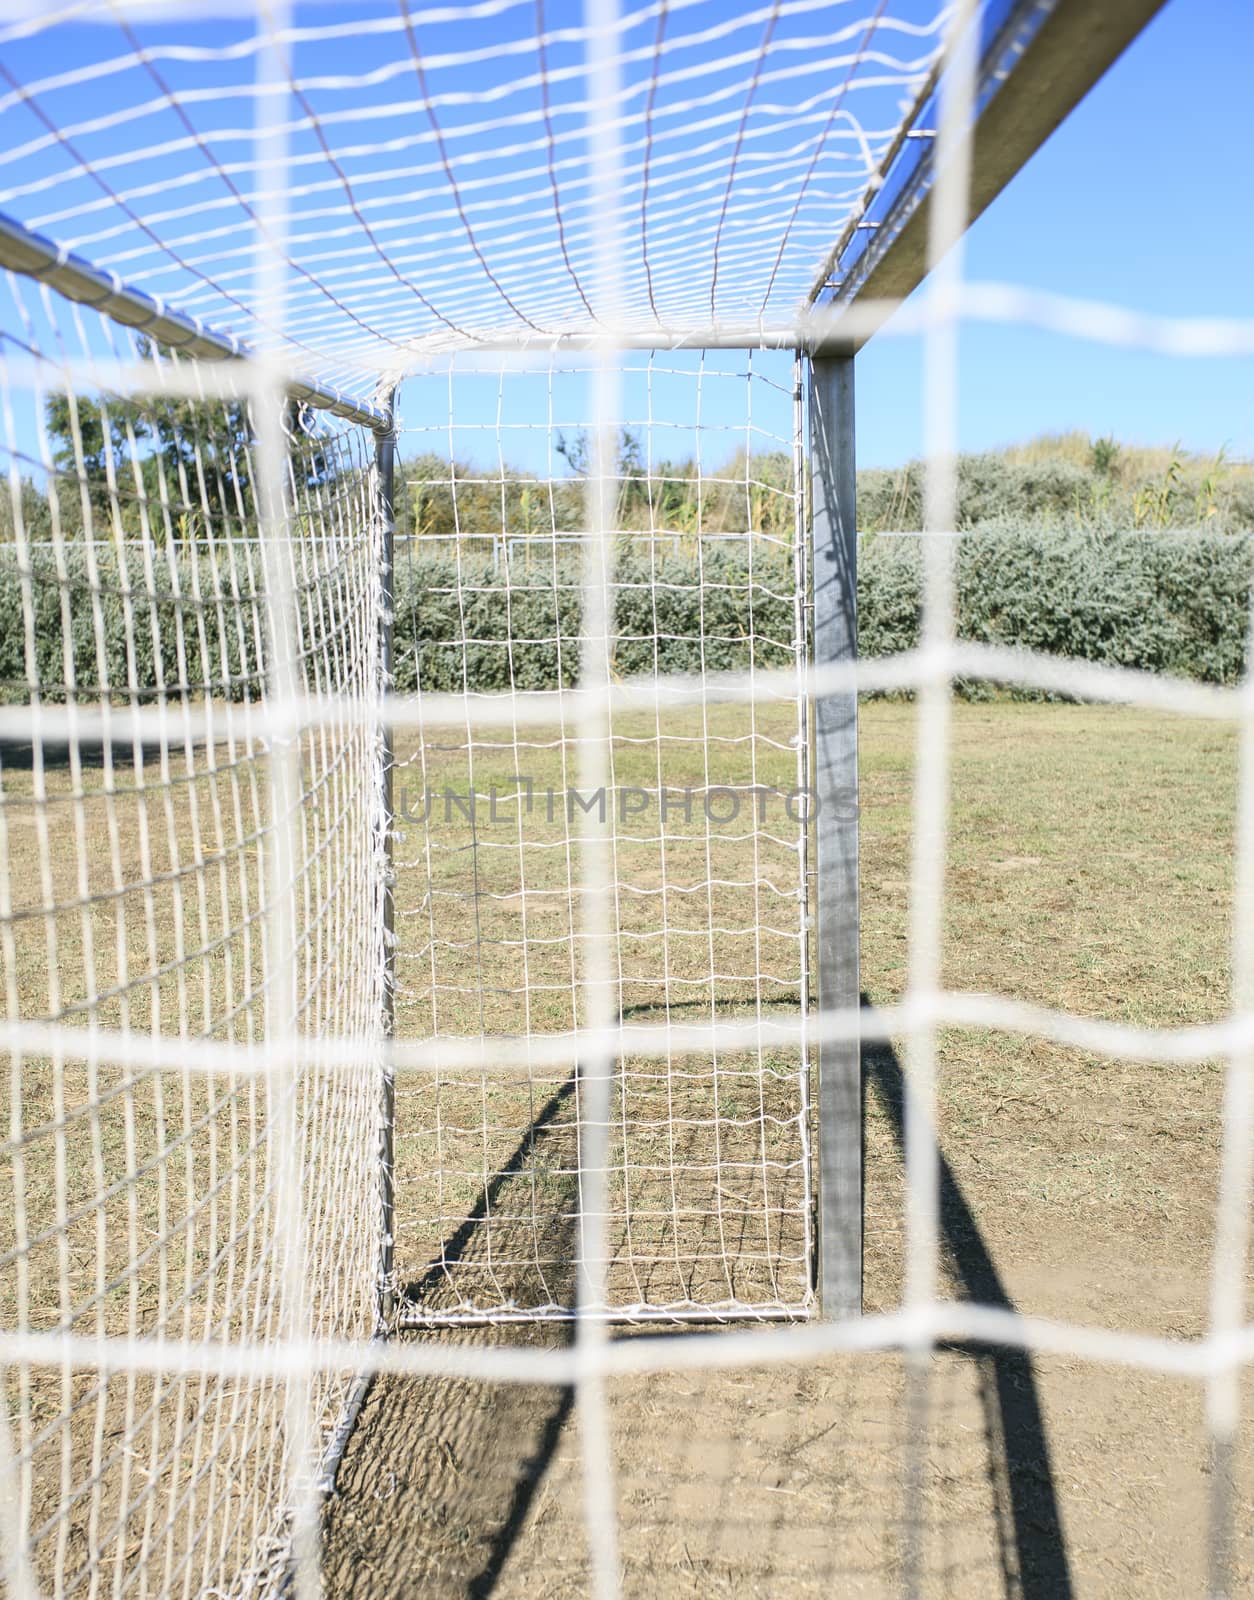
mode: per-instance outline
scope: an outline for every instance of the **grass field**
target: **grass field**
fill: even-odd
[[[1229,730],[1126,709],[1003,703],[955,706],[953,796],[944,981],[1103,1017],[1161,1026],[1218,1019],[1228,1001],[1235,741]],[[1218,1150],[1222,1066],[1143,1067],[988,1031],[948,1029],[941,1036],[940,1104],[946,1287],[957,1295],[1106,1327],[1194,1338],[1205,1329]],[[1203,1593],[1207,1469],[1200,1388],[1172,1378],[1014,1352],[951,1349],[934,1360],[922,1532],[928,1595],[1174,1596]],[[777,1369],[618,1382],[611,1397],[626,1593],[633,1595],[891,1594],[905,1549],[901,1489],[906,1431],[901,1362],[886,1354]],[[461,1384],[379,1383],[367,1403],[328,1521],[327,1578],[335,1594],[570,1596],[586,1593],[577,1432],[566,1395]],[[892,1001],[904,985],[914,706],[874,702],[862,708],[863,985],[872,1004]],[[901,1293],[900,1061],[892,1049],[867,1049],[868,1310],[892,1308]],[[1254,1471],[1245,1445],[1238,1557],[1247,1582],[1254,1560],[1248,1529]],[[551,1339],[559,1332],[505,1330],[420,1337]]]
[[[797,779],[795,706],[723,706],[616,719],[612,749],[611,939],[615,1003],[629,1024],[686,1023],[796,1011],[801,977],[802,831],[787,802]],[[399,748],[398,805],[409,814],[397,855],[398,1031],[402,1036],[506,1035],[514,1058],[525,1057],[526,1038],[570,1028],[580,1016],[586,947],[582,924],[578,807],[600,805],[592,788],[580,788],[573,753],[557,729],[478,732],[473,748],[452,730]],[[801,1051],[796,1046],[625,1059],[616,1064],[609,1160],[610,1303],[616,1306],[798,1309],[809,1299]],[[524,1076],[442,1073],[402,1079],[397,1094],[398,1269],[415,1307],[435,1316],[450,1308],[569,1307],[578,1179],[579,1080],[568,1068],[530,1068]],[[471,818],[449,795],[489,794]]]
[[[953,803],[944,966],[946,983],[1139,1024],[1172,1025],[1222,1017],[1228,998],[1235,742],[1229,730],[1123,709],[1001,703],[955,706]],[[941,1037],[944,1270],[952,1293],[1068,1320],[1187,1338],[1205,1330],[1223,1069],[1134,1066],[988,1031],[949,1029]],[[615,1383],[611,1397],[626,1592],[635,1596],[892,1593],[906,1547],[900,1488],[907,1428],[900,1361],[890,1355]],[[1202,1593],[1206,1466],[1200,1389],[1175,1379],[1011,1352],[950,1349],[935,1358],[926,1454],[924,1557],[928,1594],[1057,1596]],[[64,1187],[82,1215],[0,1279],[6,1318],[20,1293],[37,1326],[78,1311],[78,1327],[264,1328],[264,1110],[241,1082],[162,1089],[161,1075],[58,1076],[29,1063],[21,1081],[26,1131],[65,1125],[68,1135],[28,1139],[9,1159],[35,1235]],[[332,1595],[574,1595],[586,1592],[577,1434],[567,1394],[459,1383],[379,1382],[370,1394],[327,1516],[326,1583]],[[793,1300],[803,1291],[797,1063],[786,1051],[723,1060],[622,1063],[611,1189],[622,1298]],[[28,918],[5,950],[5,975],[22,1016],[84,1000],[84,940],[95,940],[98,991],[149,967],[168,972],[109,1001],[106,1022],[234,1014],[239,1037],[257,1020],[256,952],[217,937],[254,916],[263,879],[255,839],[230,855],[227,884],[190,850],[193,806],[209,843],[264,820],[249,771],[186,785],[154,811],[148,842],[128,801],[112,847],[103,802],[86,819],[99,903],[56,919],[60,971],[51,971],[45,918]],[[406,1079],[398,1105],[398,1266],[423,1300],[529,1293],[557,1303],[569,1293],[573,1150],[570,1079],[557,1071],[518,1086]],[[568,1028],[571,973],[581,968],[563,820],[531,816],[524,838],[507,806],[499,832],[409,823],[399,856],[399,1026],[407,1036]],[[795,837],[780,816],[742,835],[640,812],[622,825],[615,872],[624,1009],[637,1018],[736,1016],[795,1005],[799,975]],[[104,1577],[142,1562],[194,1591],[214,1552],[185,1548],[185,1529],[211,1527],[262,1516],[268,1486],[237,1469],[266,1440],[221,1384],[207,1433],[189,1427],[204,1387],[182,1379],[124,1397],[140,1427],[118,1438],[112,1399],[93,1399],[86,1374],[32,1380],[21,1403],[47,1438],[35,1477],[36,1511],[51,1519],[62,1484],[118,1472],[38,1553],[81,1566],[105,1542]],[[914,707],[876,702],[862,708],[863,985],[872,1004],[891,1002],[904,985]],[[615,774],[622,785],[793,784],[788,717],[720,709],[711,718],[620,725]],[[887,1048],[867,1050],[868,1309],[892,1308],[901,1288],[900,1060]],[[8,845],[17,908],[76,896],[68,807],[53,830],[52,879],[42,884],[29,774],[5,769]],[[401,744],[402,774],[464,790],[470,778],[464,751]],[[329,858],[311,904],[338,893],[342,926],[369,908]],[[108,895],[111,856],[127,882],[184,877],[187,896]],[[561,1327],[414,1333],[419,1338],[561,1341]],[[567,784],[558,744],[538,738],[526,753],[537,786]],[[308,951],[319,1005],[336,1014],[336,951]],[[477,753],[476,788],[521,770],[514,749]],[[1242,1461],[1242,1580],[1254,1570],[1248,1518],[1254,1474],[1247,1445]],[[508,1163],[549,1095],[559,1106],[521,1164]],[[163,1228],[170,1244],[162,1268],[126,1270]],[[209,1236],[245,1241],[233,1268],[205,1249]],[[489,1211],[475,1215],[485,1178],[506,1174]],[[58,1408],[74,1402],[75,1427],[57,1430]],[[123,1491],[139,1510],[118,1527]],[[119,1164],[145,1176],[118,1189]],[[320,1219],[332,1246],[341,1216]],[[103,1092],[116,1110],[87,1115]]]
[[[263,1075],[166,1071],[134,1062],[96,1064],[10,1053],[8,1133],[0,1166],[0,1318],[6,1328],[261,1343],[283,1325],[282,1197],[275,1182],[278,1085]],[[28,750],[5,748],[1,820],[7,902],[0,923],[0,966],[9,1016],[245,1045],[265,1037],[270,989],[263,957],[269,835],[265,752],[244,743],[134,763],[130,751],[88,751],[78,773],[55,750],[43,775],[32,770]],[[18,1366],[6,1375],[5,1400],[14,1446],[22,1460],[17,1511],[29,1530],[33,1571],[51,1593],[209,1593],[282,1553],[283,1385],[227,1375],[102,1373],[66,1366]],[[378,937],[370,827],[375,792],[368,731],[308,743],[306,768],[319,779],[304,809],[295,979],[304,1026],[315,1039],[332,1023],[348,1041],[377,1033],[377,991],[368,967]],[[308,1198],[305,1235],[311,1324],[327,1335],[369,1337],[375,1319],[368,1286],[377,1265],[377,1076],[307,1073],[292,1111]],[[316,1421],[328,1430],[339,1412],[351,1375],[329,1374],[314,1381]]]

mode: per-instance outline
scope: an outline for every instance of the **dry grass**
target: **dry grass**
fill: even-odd
[[[1000,704],[956,706],[945,981],[955,988],[991,990],[1078,1012],[1160,1026],[1216,1019],[1227,1005],[1236,746],[1229,731],[1121,709]],[[1218,1154],[1222,1068],[1138,1066],[987,1031],[947,1029],[939,1043],[945,1282],[949,1292],[1078,1322],[1188,1337],[1204,1329]],[[932,1596],[1175,1596],[1204,1589],[1207,1464],[1200,1387],[1175,1379],[1014,1352],[953,1350],[934,1359],[923,1458],[923,1591]],[[628,1595],[895,1594],[906,1544],[901,1483],[910,1428],[900,1360],[890,1355],[617,1383],[611,1397],[625,1591]],[[469,1384],[382,1384],[367,1405],[329,1524],[328,1571],[334,1594],[372,1596],[403,1570],[407,1593],[570,1597],[587,1593],[578,1433],[559,1394],[490,1398]],[[905,979],[914,707],[874,702],[862,710],[863,982],[873,1004],[892,1001]],[[868,1309],[894,1306],[901,1284],[900,1064],[893,1051],[868,1051]],[[1254,1475],[1248,1444],[1242,1459],[1242,1505],[1249,1511]],[[1245,1516],[1238,1552],[1244,1582],[1254,1559]],[[437,1435],[474,1468],[456,1473]]]
[[[616,1003],[631,1023],[689,1022],[797,1007],[801,969],[799,829],[784,801],[796,783],[796,708],[718,706],[657,719],[637,715],[616,720],[612,749],[612,937]],[[584,961],[577,793],[595,804],[558,729],[529,730],[520,746],[507,729],[479,734],[472,746],[450,732],[419,747],[402,743],[398,802],[410,815],[398,859],[398,1031],[409,1036],[484,1034],[524,1037],[570,1028],[580,1017]],[[800,1052],[782,1048],[655,1060],[630,1057],[618,1064],[609,1157],[610,1302],[616,1305],[803,1305],[808,1297]],[[568,1306],[578,1178],[577,1083],[568,1073],[536,1068],[523,1079],[447,1073],[402,1082],[397,1101],[398,1266],[416,1309],[435,1316],[459,1306]],[[482,798],[472,822],[459,800],[473,790]],[[771,791],[752,799],[728,785]]]
[[[1231,482],[1248,481],[1254,472],[1254,465],[1240,457],[1230,457],[1224,448],[1210,456],[1183,449],[1178,445],[1143,445],[1110,440],[1114,447],[1113,468],[1116,475],[1132,480],[1162,481],[1175,463],[1177,469]],[[1060,433],[1047,433],[994,452],[1011,464],[1036,466],[1059,462],[1088,471],[1094,466],[1094,447],[1101,444],[1083,430],[1071,430]]]
[[[274,1336],[282,1282],[272,1144],[274,1095],[265,1079],[12,1055],[9,1134],[0,1171],[0,1318],[5,1326],[83,1335],[257,1341]],[[4,868],[13,914],[2,927],[0,970],[13,1016],[242,1043],[265,1037],[267,989],[262,959],[267,845],[265,756],[224,746],[165,783],[159,764],[89,758],[78,773],[57,759],[40,775],[11,748],[4,751]],[[5,1386],[9,1420],[24,1469],[21,1486],[37,1578],[60,1596],[124,1584],[143,1593],[208,1592],[259,1559],[271,1560],[281,1518],[275,1483],[282,1469],[283,1386],[189,1373],[158,1377],[66,1367],[18,1366]],[[377,1257],[375,1126],[378,1088],[364,1079],[306,1075],[293,1117],[306,1143],[311,1316],[322,1332],[367,1337],[374,1322],[369,1283]],[[359,734],[305,752],[323,781],[304,831],[309,861],[299,889],[307,934],[296,959],[305,1026],[317,1037],[332,1016],[347,1035],[374,1021],[375,991],[328,960],[333,929],[339,955],[374,943],[371,852],[324,848],[339,815],[343,838],[367,835],[373,789]],[[335,1374],[315,1379],[317,1421],[330,1429],[349,1379]]]
[[[944,977],[951,988],[997,992],[1074,1013],[1159,1028],[1217,1020],[1228,1005],[1235,747],[1231,731],[1124,709],[996,705],[958,708]],[[941,1041],[942,1137],[946,1153],[1011,1284],[1018,1269],[1038,1277],[1025,1309],[1160,1333],[1197,1334],[1204,1325],[1217,1164],[1222,1066],[1149,1066],[1112,1061],[1040,1041],[951,1029]],[[879,827],[873,767],[866,820],[867,986],[874,1001],[899,990],[905,866],[898,824]],[[885,708],[880,717],[885,736],[902,736],[912,720],[909,708]],[[903,799],[895,777],[883,803],[895,820]]]

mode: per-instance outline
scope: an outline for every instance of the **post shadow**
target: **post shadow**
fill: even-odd
[[[510,1462],[511,1486],[504,1484],[477,1509],[488,1527],[477,1571],[466,1573],[457,1587],[470,1600],[487,1600],[496,1586],[567,1425],[574,1403],[574,1388],[565,1386],[538,1392],[527,1408],[527,1424],[539,1427],[529,1451]],[[510,1184],[524,1176],[535,1156],[538,1136],[556,1124],[576,1090],[577,1069],[552,1092],[523,1132],[512,1152],[486,1183],[469,1213],[441,1245],[437,1256],[419,1277],[402,1285],[400,1311],[436,1300],[449,1282],[449,1271],[460,1263],[473,1261],[487,1231],[495,1226],[494,1213]],[[552,1241],[552,1255],[564,1253],[574,1260],[574,1204],[558,1208],[563,1213],[554,1224],[563,1236]],[[574,1324],[555,1324],[551,1333],[557,1344],[569,1344],[573,1338]],[[511,1449],[510,1441],[501,1440],[501,1454],[508,1459]],[[573,1293],[573,1282],[565,1287]]]
[[[947,1342],[943,1347],[967,1356],[981,1368],[981,1397],[985,1410],[991,1449],[1001,1454],[998,1488],[1008,1502],[1000,1509],[1003,1570],[1008,1592],[1028,1600],[1071,1600],[1074,1591],[1043,1412],[1031,1351],[1021,1348]],[[965,1298],[980,1304],[1015,1310],[974,1214],[943,1152],[939,1152],[941,1231],[944,1245]],[[899,1149],[904,1153],[904,1073],[895,1049],[886,1041],[863,1041],[862,1054],[864,1080],[873,1087],[891,1125]],[[863,993],[862,1006],[871,1006]]]
[[[490,1226],[495,1206],[510,1182],[524,1174],[535,1154],[537,1136],[552,1125],[575,1091],[578,1071],[572,1073],[549,1097],[524,1132],[508,1158],[496,1169],[462,1222],[441,1245],[438,1257],[429,1264],[421,1277],[405,1284],[401,1290],[401,1306],[418,1306],[447,1281],[447,1269],[466,1260],[485,1226]],[[570,1220],[562,1227],[573,1250],[574,1222]]]
[[[1022,1349],[948,1341],[943,1347],[972,1360],[980,1371],[980,1398],[985,1411],[1006,1593],[1027,1600],[1072,1600],[1074,1590],[1032,1353]],[[488,1600],[496,1587],[569,1420],[574,1392],[564,1387],[542,1401],[543,1422],[526,1457],[519,1458],[507,1499],[492,1519],[493,1529],[476,1572],[466,1576],[464,1593],[472,1600]],[[943,1152],[940,1156],[940,1213],[943,1242],[964,1297],[982,1304],[1015,1310],[972,1209]],[[420,1279],[405,1286],[405,1299],[419,1302],[439,1289],[446,1266],[473,1256],[477,1236],[489,1222],[501,1191],[527,1169],[539,1133],[555,1121],[576,1087],[574,1073],[550,1097],[467,1216]],[[899,1148],[904,1150],[904,1072],[892,1044],[867,1041],[861,1049],[862,1072],[887,1117]],[[570,1339],[573,1327],[561,1324],[554,1336]]]

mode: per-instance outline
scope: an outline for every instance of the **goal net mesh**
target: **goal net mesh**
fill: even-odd
[[[588,364],[494,371],[482,359],[408,382],[398,440],[405,476],[397,492],[395,683],[416,696],[420,726],[397,736],[397,1036],[492,1036],[542,1058],[514,1080],[438,1070],[400,1084],[396,1115],[397,1265],[417,1322],[474,1314],[569,1316],[574,1306],[581,1102],[579,1070],[543,1063],[543,1036],[586,1026],[580,824],[590,817],[609,838],[609,926],[617,1016],[641,1026],[796,1015],[805,995],[807,777],[805,712],[796,692],[728,704],[695,699],[609,714],[607,782],[583,786],[572,749],[580,724],[565,704],[580,672],[589,454]],[[696,358],[681,352],[630,359],[618,372],[624,406],[612,464],[611,673],[624,680],[804,669],[804,529],[799,481],[800,363],[781,351]],[[608,1272],[603,1309],[638,1317],[804,1312],[811,1303],[808,1084],[798,1043],[620,1059],[614,1065],[605,1202]],[[535,720],[421,727],[424,695],[497,693],[526,690]]]
[[[0,1279],[4,1327],[14,1333],[248,1345],[272,1341],[298,1317],[307,1335],[367,1339],[373,1334],[380,1231],[379,619],[381,594],[370,451],[358,429],[285,406],[286,515],[263,526],[255,395],[220,383],[35,285],[9,278],[3,317],[15,350],[2,375],[7,477],[0,573],[4,602],[0,714],[11,716],[0,751],[0,955],[11,1036]],[[276,1376],[94,1369],[66,1360],[8,1366],[8,1493],[30,1567],[59,1593],[204,1592],[282,1572],[288,1395]],[[326,699],[326,713],[283,734],[296,785],[275,785],[273,736],[249,723],[272,684],[276,571],[290,599],[292,668],[302,693]],[[325,1373],[307,1383],[308,1445],[316,1456],[340,1419],[351,1374]],[[278,894],[289,902],[290,949],[278,961],[269,933]],[[85,381],[106,360],[126,366],[125,390]],[[301,1059],[300,1040],[338,1043],[330,1063]],[[300,1250],[299,1306],[287,1256]]]
[[[650,1386],[687,1374],[700,1407],[722,1373],[903,1352],[893,1410],[891,1552],[869,1581],[919,1592],[932,1446],[959,1433],[931,1358],[954,1341],[1133,1367],[1194,1382],[1207,1398],[1212,1589],[1230,1585],[1241,1374],[1254,1350],[1245,1301],[1253,1146],[1250,690],[1219,689],[956,640],[954,557],[959,328],[974,317],[1168,355],[1254,355],[1250,324],[1164,320],[963,279],[960,238],[971,208],[971,129],[1060,5],[1049,0],[479,1],[461,6],[244,0],[6,0],[0,18],[0,434],[9,490],[0,507],[0,954],[9,1091],[0,1191],[0,1559],[13,1596],[320,1593],[322,1500],[372,1374],[391,1376],[394,1436],[426,1428],[455,1478],[464,1474],[438,1411],[455,1381],[503,1416],[526,1385],[573,1396],[583,1589],[619,1594],[623,1454],[696,1449],[683,1420],[654,1429]],[[959,676],[1241,725],[1232,1014],[1222,1024],[1165,1032],[947,990],[941,978],[952,687]],[[1193,1341],[1033,1318],[945,1290],[937,1133],[937,1033],[946,1025],[1003,1030],[1117,1059],[1227,1066],[1208,1323]],[[842,360],[895,309],[860,295],[908,219],[922,221],[932,288],[887,330],[921,339],[926,467],[920,646],[883,661],[812,660],[810,359]],[[901,1003],[879,1013],[815,1004],[815,707],[855,709],[858,690],[910,691],[919,706]],[[825,1130],[810,1100],[819,1050],[903,1043],[901,1293],[883,1316],[824,1322],[816,1293],[816,1178]],[[823,1504],[808,1570],[849,1579],[844,1524]],[[743,1322],[675,1338],[610,1337],[611,1321]],[[626,1448],[609,1425],[614,1385],[646,1392]],[[727,1536],[743,1485],[727,1480],[709,1525]],[[547,1320],[573,1328],[474,1332],[441,1324]]]
[[[788,0],[753,7],[692,0],[645,5],[613,19],[614,102],[599,108],[587,68],[598,16],[564,0],[479,0],[468,6],[368,5],[336,18],[308,4],[217,18],[212,29],[144,20],[147,8],[79,2],[63,11],[38,6],[0,31],[8,65],[0,102],[7,138],[0,166],[6,209],[183,310],[258,344],[280,341],[298,364],[360,393],[364,374],[406,370],[416,347],[469,348],[499,333],[536,339],[630,327],[789,326],[846,219],[861,215],[869,183],[914,101],[926,90],[949,12],[935,0]],[[256,260],[269,249],[286,270],[288,295],[281,322],[255,291]],[[593,116],[619,151],[614,193],[603,194],[587,140]],[[599,263],[601,241],[612,233],[623,256],[614,287]],[[282,145],[281,166],[256,136],[258,106]],[[277,196],[289,214],[281,232],[273,224]]]

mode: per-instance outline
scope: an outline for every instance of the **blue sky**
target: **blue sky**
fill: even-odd
[[[1168,4],[967,234],[964,272],[968,278],[1009,282],[1168,316],[1254,317],[1254,182],[1248,160],[1249,75],[1254,64],[1254,7],[1249,0],[1168,0]],[[1254,458],[1254,363],[1247,358],[1193,360],[1115,349],[1023,328],[977,325],[963,331],[959,431],[961,449],[979,451],[1075,428],[1137,444],[1182,444],[1188,449]],[[858,452],[864,466],[894,466],[922,452],[922,342],[884,331],[857,358]],[[411,381],[405,410],[416,416],[424,398]],[[690,415],[689,391],[676,389],[677,415]],[[458,446],[482,456],[469,429]],[[514,457],[531,461],[525,440],[518,438]],[[776,407],[771,432],[784,431],[784,419]],[[774,373],[786,379],[782,357]]]
[[[967,234],[965,268],[967,278],[1009,282],[1168,316],[1254,316],[1254,183],[1248,163],[1249,74],[1254,63],[1254,7],[1249,0],[1168,0],[1168,4]],[[961,448],[979,451],[1075,428],[1141,445],[1182,443],[1188,449],[1254,458],[1254,363],[1247,358],[1190,360],[1116,349],[1018,327],[974,325],[963,331],[959,431]],[[863,466],[893,466],[922,452],[922,351],[918,338],[892,336],[891,327],[868,343],[858,359],[858,450]],[[482,401],[463,388],[457,410],[470,427],[458,436],[457,448],[482,459],[493,454],[475,435],[494,420],[494,384],[480,382]],[[402,406],[410,418],[439,407],[446,390],[410,380]],[[692,416],[691,384],[655,391],[655,405],[672,402],[677,422]],[[539,443],[515,433],[508,453],[539,470],[546,464]],[[759,409],[772,434],[787,431],[782,404]],[[760,369],[786,383],[787,360],[759,357]],[[709,421],[720,414],[717,383],[708,383],[703,415]],[[739,385],[727,385],[725,423],[740,414]],[[654,452],[692,448],[678,433]],[[715,357],[709,368],[735,369],[737,362]],[[628,382],[628,411],[640,391]]]
[[[967,277],[1007,281],[1166,315],[1254,316],[1254,182],[1249,163],[1250,72],[1254,64],[1254,9],[1249,0],[1168,0],[1166,7],[967,234]],[[1188,448],[1254,456],[1254,363],[1247,359],[1189,360],[1119,351],[1022,329],[982,326],[964,330],[959,434],[963,449],[985,449],[1072,427],[1146,444],[1181,442]],[[921,451],[920,345],[885,335],[872,340],[858,360],[859,454],[866,465],[891,465]]]
[[[1249,176],[1246,119],[1254,41],[1253,0],[1170,0],[1163,11],[968,234],[966,276],[1005,281],[1169,315],[1254,316],[1254,183]],[[984,449],[1074,427],[1132,442],[1169,444],[1254,457],[1254,363],[1247,359],[1193,361],[1121,351],[1019,328],[981,325],[964,329],[959,436],[962,449]],[[892,336],[891,328],[875,338],[858,359],[859,455],[865,465],[893,465],[921,453],[921,362],[919,340]],[[690,375],[692,358],[668,358],[675,377],[655,376],[651,406],[642,380],[628,383],[623,402],[632,421],[655,418],[654,457],[689,454],[699,399],[703,424],[729,430],[709,440],[711,455],[746,439],[743,382],[716,380],[715,372],[743,370],[744,357],[710,357],[700,397]],[[535,471],[550,464],[547,381],[515,379],[476,379],[458,383],[456,452],[495,466],[497,416],[513,413],[506,455]],[[783,441],[791,424],[788,357],[758,356],[753,419],[771,438],[752,437],[757,448]],[[54,55],[44,38],[5,48],[22,80],[102,53],[101,30],[75,30]],[[116,94],[143,98],[153,87],[134,72],[120,86],[110,79],[62,91],[51,109],[63,117],[108,112]],[[362,69],[401,45],[349,37],[301,56],[301,71]],[[405,315],[407,288],[430,286],[424,274],[457,273],[449,263],[465,232],[456,218],[442,222],[450,256],[402,268],[402,283],[387,282],[381,304]],[[413,426],[439,424],[448,416],[447,380],[410,380],[402,394],[402,417]],[[363,94],[363,103],[403,101],[394,123],[360,124],[362,138],[422,126],[402,105],[414,85],[399,77]],[[177,129],[144,122],[101,134],[95,152],[147,147]],[[229,160],[246,153],[250,105],[232,102],[224,111],[208,104],[196,115],[244,128],[245,138],[213,145]],[[555,385],[555,421],[587,415],[584,381],[574,376]],[[399,177],[385,188],[420,235],[428,225],[422,204],[408,200],[412,183]],[[202,24],[185,38],[217,46],[248,31],[245,22]],[[478,91],[517,72],[513,58],[474,66],[468,85]],[[229,210],[170,227],[224,226],[228,247],[237,242]],[[36,185],[13,209],[33,221],[50,205]],[[241,68],[197,67],[199,84],[235,81]],[[466,26],[451,22],[448,40],[424,34],[424,49],[466,43]],[[931,15],[934,0],[894,0],[893,13]],[[448,444],[447,432],[404,439],[406,451]],[[174,190],[143,205],[179,204],[203,191]],[[737,248],[761,249],[740,221],[732,232]],[[141,176],[156,186],[178,171],[155,164]],[[24,111],[10,132],[23,139],[39,129]],[[405,263],[401,233],[383,235]],[[832,230],[820,211],[823,242]],[[555,46],[550,67],[565,60]]]

